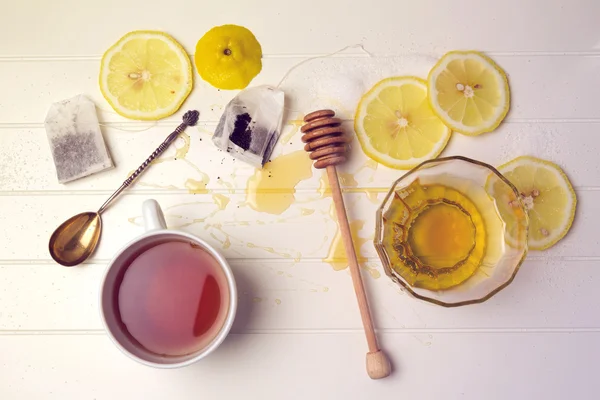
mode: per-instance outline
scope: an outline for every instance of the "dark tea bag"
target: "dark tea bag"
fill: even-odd
[[[54,162],[59,183],[66,183],[113,167],[113,163],[106,146],[101,132],[94,103],[83,95],[77,96],[52,104],[45,119],[45,127]]]
[[[261,168],[268,161],[281,133],[284,105],[284,92],[274,87],[264,85],[247,89],[241,92],[228,103],[220,120],[213,137],[213,143],[219,148],[230,153],[234,157],[239,159],[257,168]]]

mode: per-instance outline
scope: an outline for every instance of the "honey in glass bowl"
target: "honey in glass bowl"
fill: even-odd
[[[528,222],[526,213],[515,188],[494,168],[481,162],[461,157],[450,157],[427,161],[412,170],[395,182],[377,213],[377,230],[374,243],[383,264],[386,274],[417,297],[443,306],[456,306],[484,301],[511,282],[527,252],[526,242]]]

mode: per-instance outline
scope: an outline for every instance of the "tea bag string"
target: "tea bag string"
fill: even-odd
[[[124,190],[147,168],[154,159],[158,156],[184,131],[187,126],[194,126],[197,124],[199,116],[199,112],[195,110],[189,110],[183,116],[183,121],[157,148],[144,162],[143,164],[139,166],[137,170],[132,173],[123,183],[106,201],[100,208],[97,213],[101,214],[106,209],[113,200],[115,198]]]

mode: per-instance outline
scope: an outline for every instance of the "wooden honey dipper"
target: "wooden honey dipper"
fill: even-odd
[[[300,128],[303,135],[301,139],[306,144],[304,150],[310,153],[309,158],[315,161],[314,166],[318,169],[326,168],[328,178],[332,191],[332,195],[337,214],[337,218],[348,260],[352,279],[365,332],[369,350],[366,356],[366,364],[369,377],[373,379],[381,379],[391,374],[391,366],[389,360],[379,347],[375,333],[359,266],[356,255],[336,169],[336,165],[346,161],[347,144],[353,139],[343,133],[341,126],[342,121],[338,118],[334,118],[335,112],[331,110],[319,110],[306,115],[304,119],[305,124]]]

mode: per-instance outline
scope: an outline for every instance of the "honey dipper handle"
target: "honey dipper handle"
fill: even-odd
[[[370,311],[354,246],[338,178],[336,168],[333,164],[326,168],[331,189],[339,227],[343,241],[348,261],[354,288],[367,341],[369,350],[367,354],[367,372],[372,379],[380,379],[388,376],[391,372],[391,366],[386,356],[379,348],[372,321]]]

